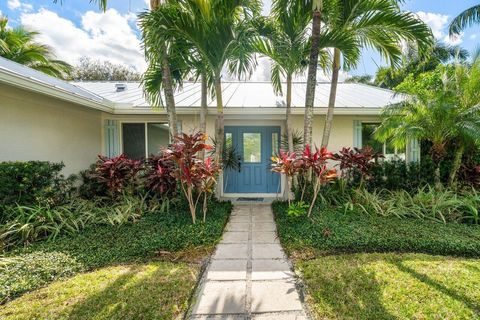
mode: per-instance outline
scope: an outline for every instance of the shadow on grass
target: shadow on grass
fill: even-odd
[[[454,290],[433,279],[422,273],[418,272],[412,268],[405,265],[402,260],[398,259],[392,261],[395,266],[401,271],[407,273],[416,279],[448,296],[457,301],[463,304],[470,309],[476,313],[480,313],[480,305],[479,301],[475,301],[466,296],[461,294]],[[478,273],[479,269],[475,267],[473,267]]]
[[[140,266],[130,266],[126,272],[100,291],[73,305],[68,314],[68,319],[167,319],[174,318],[185,311],[188,298],[191,290],[194,284],[194,279],[189,283],[182,271],[178,274],[174,267],[171,271],[167,272],[160,267],[157,270],[143,274],[145,270]]]
[[[449,257],[431,256],[419,254],[346,254],[344,255],[320,257],[314,260],[299,262],[299,266],[302,270],[309,295],[313,303],[313,309],[319,318],[338,319],[395,319],[399,317],[418,317],[427,319],[442,317],[448,318],[456,315],[460,318],[480,315],[480,301],[475,299],[479,292],[475,291],[463,292],[462,286],[475,286],[480,275],[477,265],[473,265],[472,261]],[[445,282],[434,279],[433,275],[445,276]],[[465,308],[458,308],[461,304]],[[410,267],[409,262],[414,262]]]
[[[346,270],[338,269],[335,276],[314,271],[315,274],[309,275],[306,271],[305,275],[309,293],[314,301],[316,311],[321,315],[320,318],[345,319],[396,319],[396,317],[389,313],[382,304],[381,297],[382,294],[381,285],[375,278],[375,274],[358,269],[352,270]],[[314,285],[309,280],[310,276],[316,278]]]

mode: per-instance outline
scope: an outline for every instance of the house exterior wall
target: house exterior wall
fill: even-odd
[[[65,165],[64,174],[76,173],[86,168],[95,161],[97,155],[102,152],[102,133],[101,112],[79,105],[27,91],[0,83],[0,161],[19,161],[38,160],[58,162],[63,161]]]

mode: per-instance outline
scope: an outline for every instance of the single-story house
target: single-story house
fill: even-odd
[[[156,152],[169,142],[166,112],[162,109],[150,107],[138,82],[65,82],[0,57],[0,161],[17,161],[36,160],[61,161],[65,162],[65,174],[76,173],[86,168],[95,161],[98,153],[112,157],[124,153],[131,158],[140,158]],[[283,184],[277,175],[270,172],[270,156],[279,149],[280,140],[285,126],[285,97],[274,94],[270,82],[237,82],[223,82],[223,97],[225,105],[225,132],[227,140],[235,145],[242,168],[224,175],[221,191],[226,196],[233,196],[253,194],[267,196],[281,193]],[[337,151],[343,147],[361,147],[369,144],[391,156],[395,154],[409,161],[416,161],[419,156],[418,143],[412,143],[404,150],[397,150],[373,141],[371,134],[379,119],[381,108],[401,100],[391,91],[368,85],[353,83],[339,83],[335,114],[329,147],[330,151]],[[179,127],[184,132],[193,132],[199,128],[200,84],[185,82],[182,89],[175,93],[175,99]],[[319,82],[316,87],[313,133],[314,143],[320,144],[329,95],[330,83]],[[306,83],[295,82],[293,86],[293,127],[302,132]],[[209,101],[209,111],[207,119],[207,133],[213,137],[216,114],[215,101]]]

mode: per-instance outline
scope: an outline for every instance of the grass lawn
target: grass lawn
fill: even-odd
[[[480,319],[480,260],[435,256],[420,254],[374,253],[372,254],[345,254],[319,257],[313,260],[297,261],[296,266],[302,272],[307,291],[307,299],[315,316],[319,319]]]
[[[211,204],[206,223],[200,221],[193,225],[187,208],[178,208],[167,213],[154,213],[148,214],[135,223],[131,223],[120,226],[97,226],[88,228],[73,236],[59,237],[52,241],[44,241],[0,255],[0,303],[5,303],[21,295],[46,285],[56,280],[63,280],[82,272],[96,270],[90,277],[102,276],[96,286],[90,294],[88,285],[77,293],[71,291],[71,297],[65,297],[68,305],[74,304],[76,300],[81,300],[85,289],[85,296],[97,297],[96,291],[107,293],[108,303],[114,310],[116,305],[135,310],[125,291],[131,287],[136,293],[131,296],[141,296],[141,291],[145,289],[145,298],[153,287],[148,287],[152,281],[164,281],[161,279],[151,279],[143,284],[139,279],[149,280],[149,275],[175,274],[179,272],[180,279],[195,274],[198,266],[192,267],[184,264],[174,265],[151,261],[185,261],[197,264],[205,255],[209,253],[220,238],[232,207],[230,203],[215,202]],[[150,312],[158,312],[160,300],[166,298],[164,306],[167,316],[170,309],[165,305],[170,301],[182,311],[186,300],[181,297],[190,293],[193,284],[188,283],[180,285],[175,279],[166,277],[166,287],[173,291],[179,288],[178,299],[168,300],[169,294],[176,298],[178,293],[172,292],[168,294],[157,291],[158,296],[145,299],[145,306],[152,302]],[[64,287],[59,281],[46,288],[28,295],[40,297],[50,292],[51,296],[60,295]],[[108,288],[110,282],[115,283],[117,277],[122,281],[128,280],[129,285],[112,287],[122,289],[115,295],[114,290],[102,291],[102,287]],[[148,263],[144,266],[128,267],[115,267],[119,264]],[[23,297],[7,304],[9,310],[15,304],[27,301]],[[79,275],[78,281],[83,282],[88,275]],[[64,283],[74,285],[76,277]],[[40,312],[47,312],[51,308],[45,304],[45,310]],[[141,308],[144,302],[139,299],[138,303]]]
[[[0,319],[6,319],[169,319],[180,317],[186,309],[191,292],[195,285],[199,266],[182,263],[158,262],[151,262],[142,264],[132,264],[106,267],[87,273],[80,274],[68,279],[55,282],[43,288],[24,295],[0,308]]]

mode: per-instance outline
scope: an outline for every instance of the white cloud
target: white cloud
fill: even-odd
[[[56,13],[43,8],[35,13],[23,13],[20,18],[22,24],[28,28],[41,32],[37,40],[54,48],[58,57],[72,64],[76,64],[81,56],[86,56],[94,59],[107,60],[113,63],[120,63],[135,66],[140,72],[146,69],[146,63],[140,45],[140,41],[129,23],[137,19],[134,14],[121,15],[114,9],[110,9],[103,13],[88,11],[81,16],[81,27],[76,26],[72,21],[61,17]]]
[[[451,39],[448,34],[448,24],[449,16],[436,13],[426,12],[420,11],[415,14],[422,20],[431,28],[433,35],[436,39],[440,40],[448,44],[457,45],[463,42],[463,33]]]
[[[33,7],[31,4],[21,2],[20,0],[8,0],[7,5],[9,9],[14,10],[19,9],[25,12],[30,11],[34,8]]]

